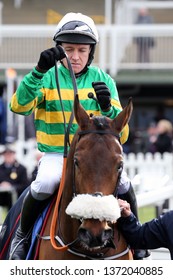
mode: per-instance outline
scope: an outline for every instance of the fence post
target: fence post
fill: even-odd
[[[112,0],[105,0],[105,24],[111,24],[112,22]]]
[[[18,9],[20,8],[23,0],[14,0],[14,7]]]
[[[3,4],[4,3],[0,2],[0,27],[2,24],[2,14]],[[2,36],[0,31],[0,46],[2,42]],[[1,27],[0,29],[1,31]]]
[[[15,90],[15,86],[16,78],[17,74],[15,70],[11,68],[10,68],[6,70],[6,74],[7,92],[6,100],[7,112],[7,142],[10,142],[14,141],[15,128],[14,125],[14,115],[9,109],[9,104],[12,96]]]

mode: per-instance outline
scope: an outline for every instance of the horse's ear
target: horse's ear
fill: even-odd
[[[125,126],[129,121],[133,110],[133,107],[132,98],[129,98],[128,104],[127,105],[119,114],[113,121],[113,124],[115,128],[118,132],[119,134],[122,131]]]
[[[89,120],[89,116],[88,115],[80,103],[79,100],[78,94],[76,94],[74,102],[74,112],[76,120],[78,124],[81,129],[85,129],[88,125]]]

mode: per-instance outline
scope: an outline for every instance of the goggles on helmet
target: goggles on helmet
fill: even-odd
[[[54,41],[57,43],[66,42],[64,43],[84,44],[96,44],[98,41],[98,34],[94,23],[92,19],[87,16],[84,15],[79,13],[67,13],[58,24],[56,33],[54,37]]]

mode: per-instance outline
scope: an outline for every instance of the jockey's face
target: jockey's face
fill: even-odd
[[[67,54],[72,66],[74,73],[76,74],[82,71],[86,65],[88,61],[89,57],[89,54],[91,49],[90,45],[78,44],[76,44],[62,43],[62,46]],[[67,61],[65,57],[62,61],[64,66],[67,68],[68,68]]]

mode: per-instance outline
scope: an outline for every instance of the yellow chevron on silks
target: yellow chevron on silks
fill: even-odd
[[[44,89],[45,90],[41,89],[42,94],[43,92],[45,96],[47,101],[55,100],[59,100],[59,96],[57,90],[58,89],[52,89],[46,88]],[[70,89],[62,89],[60,90],[61,98],[62,100],[73,101],[74,99],[74,90]],[[81,100],[86,100],[88,97],[88,92],[93,92],[93,88],[89,89],[88,88],[86,89],[79,89],[78,92],[80,101]]]
[[[40,91],[44,92],[46,100],[48,101],[55,100],[59,100],[59,96],[57,92],[57,89],[47,89],[49,88]],[[61,89],[61,99],[64,100],[70,101],[74,101],[74,94],[73,90],[67,89]],[[94,88],[88,89],[88,88],[86,89],[80,89],[78,90],[79,98],[80,100],[84,100],[88,99],[88,93],[91,92],[93,93],[96,98],[96,95],[93,89]],[[117,108],[122,109],[122,107],[119,101],[115,100],[116,99],[111,99],[111,104]]]
[[[37,131],[37,142],[47,145],[52,146],[59,146],[63,147],[64,145],[64,135],[59,135],[61,134],[55,135],[49,135],[43,132],[39,131]],[[70,139],[70,143],[72,140],[74,135],[70,135],[69,137]]]
[[[53,112],[46,112],[45,109],[36,109],[35,114],[35,120],[41,120],[45,122],[46,123],[63,123],[64,121],[63,114],[64,113],[55,111]],[[68,123],[70,119],[71,113],[72,112],[64,112],[66,122]],[[98,111],[93,111],[89,110],[87,111],[88,115],[92,113],[92,114],[96,115],[100,115],[100,112]],[[74,117],[73,123],[76,123],[76,121]]]
[[[114,99],[111,99],[111,105],[117,108],[122,110],[122,106],[121,106],[120,102]]]
[[[18,103],[17,94],[15,93],[12,97],[10,106],[13,112],[22,113],[27,112],[31,110],[34,111],[34,109],[37,105],[38,99],[38,97],[37,97],[32,101],[25,105],[21,105]]]
[[[121,144],[123,144],[127,141],[129,134],[129,126],[127,123],[126,125],[122,131],[121,134],[120,140]]]

